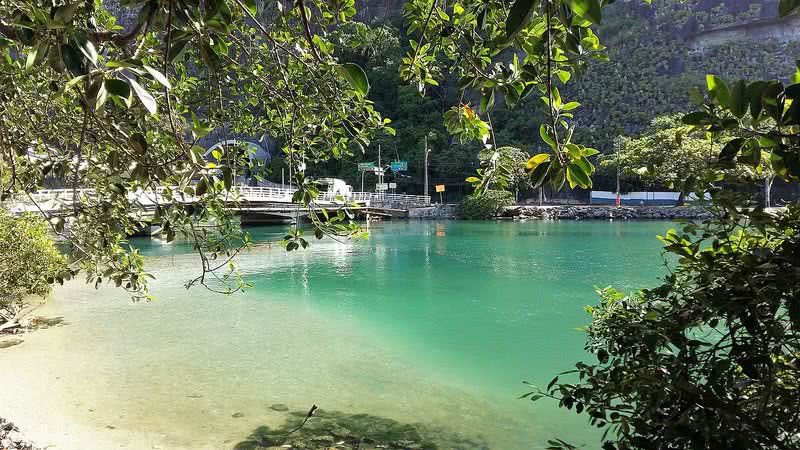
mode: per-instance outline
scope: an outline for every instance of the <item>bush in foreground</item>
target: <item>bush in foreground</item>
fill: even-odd
[[[30,299],[34,297],[44,297],[49,293],[52,280],[58,274],[66,269],[66,259],[58,250],[53,240],[47,233],[47,224],[37,216],[30,214],[15,217],[0,208],[0,261],[4,262],[0,267],[0,331],[18,326],[18,320],[30,310]]]

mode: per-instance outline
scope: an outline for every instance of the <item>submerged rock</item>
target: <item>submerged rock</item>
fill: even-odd
[[[277,404],[272,404],[270,407],[272,410],[280,412],[284,412],[289,410],[288,406],[286,404],[276,403]]]
[[[244,413],[239,412],[236,412],[230,416],[234,418],[239,418],[244,417]]]
[[[39,450],[30,442],[24,436],[14,424],[0,417],[0,447],[4,450]]]

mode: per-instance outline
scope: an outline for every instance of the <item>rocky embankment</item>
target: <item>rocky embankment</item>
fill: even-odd
[[[0,418],[0,450],[38,450],[30,441],[29,442],[13,423]]]
[[[409,219],[426,220],[460,219],[457,205],[442,204],[444,205],[434,205],[429,207],[413,208],[409,210]]]
[[[605,220],[609,219],[630,220],[662,220],[685,219],[705,219],[711,216],[707,210],[701,207],[663,207],[653,206],[631,207],[597,206],[514,206],[506,208],[501,214],[502,217],[511,217],[520,219],[571,220]]]

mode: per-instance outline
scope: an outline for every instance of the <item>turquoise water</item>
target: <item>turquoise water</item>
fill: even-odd
[[[187,291],[181,286],[198,267],[187,246],[145,239],[132,242],[143,249],[156,276],[157,303],[131,304],[113,288],[96,291],[77,284],[59,291],[48,312],[64,317],[69,326],[38,332],[38,350],[10,347],[5,354],[24,360],[37,350],[37,364],[45,364],[48,349],[59,352],[65,339],[86,344],[70,350],[81,358],[81,368],[59,369],[77,392],[90,385],[77,374],[88,369],[111,382],[100,390],[91,410],[114,410],[114,429],[132,429],[127,442],[136,442],[136,431],[169,448],[229,448],[260,423],[278,424],[282,418],[266,407],[275,401],[299,410],[313,402],[325,409],[374,414],[400,421],[421,424],[443,448],[544,448],[548,438],[560,437],[597,448],[598,434],[585,425],[586,417],[563,411],[544,399],[536,403],[516,399],[527,391],[522,380],[542,385],[583,358],[584,337],[576,328],[586,324],[585,305],[597,303],[594,287],[613,286],[625,290],[654,285],[663,270],[660,244],[655,238],[671,226],[662,222],[397,222],[374,225],[370,239],[350,243],[314,242],[309,250],[286,254],[277,244],[259,246],[239,259],[253,289],[227,299],[198,288]],[[62,395],[64,402],[51,409],[66,408],[68,417],[100,431],[104,425]],[[257,242],[280,240],[284,228],[249,229]],[[245,418],[230,419],[232,411],[243,411]],[[141,396],[149,398],[144,414]]]

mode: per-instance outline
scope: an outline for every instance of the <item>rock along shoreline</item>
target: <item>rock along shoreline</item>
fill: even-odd
[[[621,207],[609,206],[575,206],[571,205],[545,206],[518,205],[505,208],[498,214],[498,219],[533,220],[607,220],[611,219],[622,220],[673,220],[677,219],[698,220],[706,219],[711,217],[711,213],[703,207],[693,206],[679,206],[675,207],[659,206],[625,206]],[[449,204],[419,208],[409,210],[409,218],[417,220],[454,220],[461,219],[458,205]]]
[[[635,207],[625,206],[620,207],[610,206],[577,206],[566,205],[562,206],[514,206],[506,208],[501,212],[501,217],[520,219],[567,220],[606,220],[610,219],[627,220],[645,220],[706,219],[711,217],[711,213],[703,207],[693,206],[664,207],[660,206],[639,206]]]

